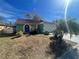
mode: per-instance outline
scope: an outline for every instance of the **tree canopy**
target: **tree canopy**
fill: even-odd
[[[67,20],[67,23],[71,34],[78,34],[79,32],[79,23],[77,23],[77,21],[72,19],[68,19],[70,20]],[[65,20],[61,19],[62,20],[57,20],[56,24],[57,23],[58,24],[57,27],[56,31],[64,31],[66,34],[68,31],[66,25]]]

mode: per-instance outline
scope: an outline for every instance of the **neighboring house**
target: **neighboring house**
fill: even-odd
[[[13,33],[17,30],[13,30],[15,29],[15,26],[6,25],[4,24],[0,24],[0,32],[3,33]]]
[[[6,27],[3,29],[4,33],[13,33],[13,27]]]
[[[0,25],[0,31],[2,31],[5,27],[6,26]]]
[[[19,31],[23,31],[25,33],[29,33],[35,31],[39,32],[37,33],[42,33],[46,31],[51,32],[55,30],[56,28],[55,24],[54,23],[46,22],[45,22],[41,20],[36,19],[38,20],[26,19],[19,19],[17,20],[16,21],[16,30]]]

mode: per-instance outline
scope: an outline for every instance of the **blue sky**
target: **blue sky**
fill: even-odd
[[[65,0],[0,0],[0,16],[1,16],[5,17],[6,21],[10,21],[15,22],[16,20],[16,19],[25,17],[25,13],[26,14],[30,12],[33,12],[37,14],[39,16],[46,21],[54,21],[52,20],[57,19],[64,18],[65,6]],[[70,17],[79,19],[79,0],[70,0],[70,3],[68,8],[67,17]]]

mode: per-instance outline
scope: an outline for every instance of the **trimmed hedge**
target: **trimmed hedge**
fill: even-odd
[[[47,35],[49,35],[49,33],[50,32],[46,31],[42,34]]]

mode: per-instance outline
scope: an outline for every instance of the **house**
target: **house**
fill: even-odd
[[[6,26],[0,25],[0,31],[2,31],[5,27]]]
[[[28,33],[33,32],[42,33],[46,31],[51,32],[55,30],[56,29],[56,25],[54,23],[46,22],[43,21],[39,19],[19,19],[17,20],[16,21],[16,31],[23,31],[24,33]]]
[[[0,33],[9,33],[7,34],[14,33],[16,31],[15,28],[15,26],[11,26],[6,24],[2,24],[1,22],[0,27]]]
[[[44,27],[43,28],[43,32],[47,32],[46,31],[51,33],[52,32],[56,30],[56,24],[52,22],[44,22],[42,23]]]
[[[25,33],[35,32],[39,32],[38,28],[39,28],[41,24],[39,24],[43,21],[42,20],[38,20],[37,18],[37,20],[27,19],[20,19],[16,20],[16,30],[19,31],[23,31]]]

